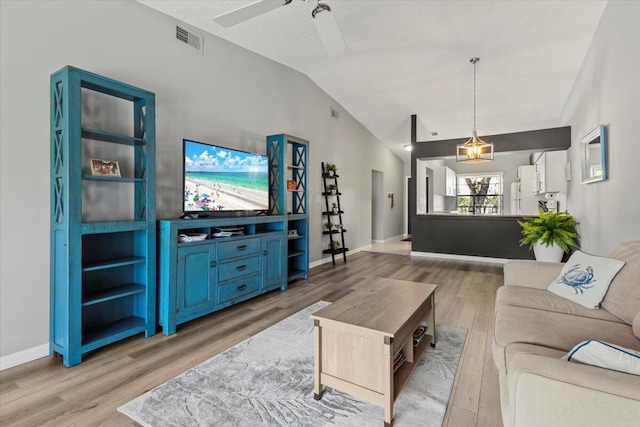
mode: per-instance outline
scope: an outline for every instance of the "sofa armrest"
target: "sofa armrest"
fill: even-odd
[[[557,278],[564,264],[560,263],[544,262],[529,260],[510,260],[504,266],[504,284],[507,286],[518,286],[545,289]]]
[[[522,353],[514,356],[509,366],[507,377],[510,419],[504,425],[513,426],[569,425],[592,426],[612,425],[619,426],[635,425],[640,418],[640,377],[615,371],[570,362],[545,356]]]

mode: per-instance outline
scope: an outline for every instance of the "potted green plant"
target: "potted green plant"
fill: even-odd
[[[331,163],[327,163],[327,171],[333,175],[335,176],[337,171],[337,168],[335,164]]]
[[[578,240],[579,236],[576,230],[576,222],[572,215],[566,212],[554,212],[552,211],[546,212],[539,208],[539,216],[527,218],[517,221],[522,228],[522,234],[523,238],[520,241],[520,246],[528,245],[533,250],[537,261],[561,262],[563,253],[568,253],[579,247]]]
[[[331,206],[331,211],[333,214],[337,214],[338,212],[338,206],[336,202],[333,202]]]
[[[330,243],[330,249],[332,249],[334,251],[338,251],[340,247],[340,243],[338,241],[334,240]]]
[[[338,188],[337,184],[330,184],[328,187],[329,192],[333,195],[337,194],[338,190]]]
[[[324,226],[327,231],[331,231],[333,227],[333,226],[330,222],[326,222],[325,221]]]

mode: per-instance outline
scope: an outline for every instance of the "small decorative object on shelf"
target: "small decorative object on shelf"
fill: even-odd
[[[322,215],[326,215],[326,222],[324,225],[323,235],[329,235],[329,248],[323,251],[324,254],[331,254],[333,266],[335,263],[335,255],[342,253],[344,262],[346,262],[346,253],[349,249],[345,247],[344,234],[346,231],[343,226],[342,217],[343,212],[340,205],[340,198],[341,194],[338,190],[338,175],[336,174],[337,168],[335,164],[329,163],[322,163],[323,194],[325,201],[325,211]],[[339,240],[337,237],[338,233],[340,236]]]
[[[121,175],[118,161],[112,160],[107,160],[91,158],[89,160],[92,175],[105,176],[121,177]]]
[[[297,185],[296,181],[292,180],[287,180],[287,189],[290,190],[296,190],[297,186]]]

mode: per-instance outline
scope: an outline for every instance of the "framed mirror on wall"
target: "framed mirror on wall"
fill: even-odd
[[[591,183],[606,180],[608,175],[607,166],[607,143],[606,126],[600,125],[588,134],[580,141],[581,157],[581,183]]]

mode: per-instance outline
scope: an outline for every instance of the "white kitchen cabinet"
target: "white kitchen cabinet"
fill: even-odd
[[[447,196],[456,197],[457,183],[456,174],[453,170],[448,167],[444,166],[434,168],[433,176],[433,189],[434,195]]]
[[[535,215],[538,211],[538,196],[532,192],[531,185],[535,169],[535,165],[523,165],[518,167],[517,172],[517,181],[513,182],[511,188],[511,214],[526,215]]]
[[[535,162],[535,166],[532,182],[533,193],[538,194],[562,192],[567,192],[567,155],[566,151],[552,151],[542,153]]]

